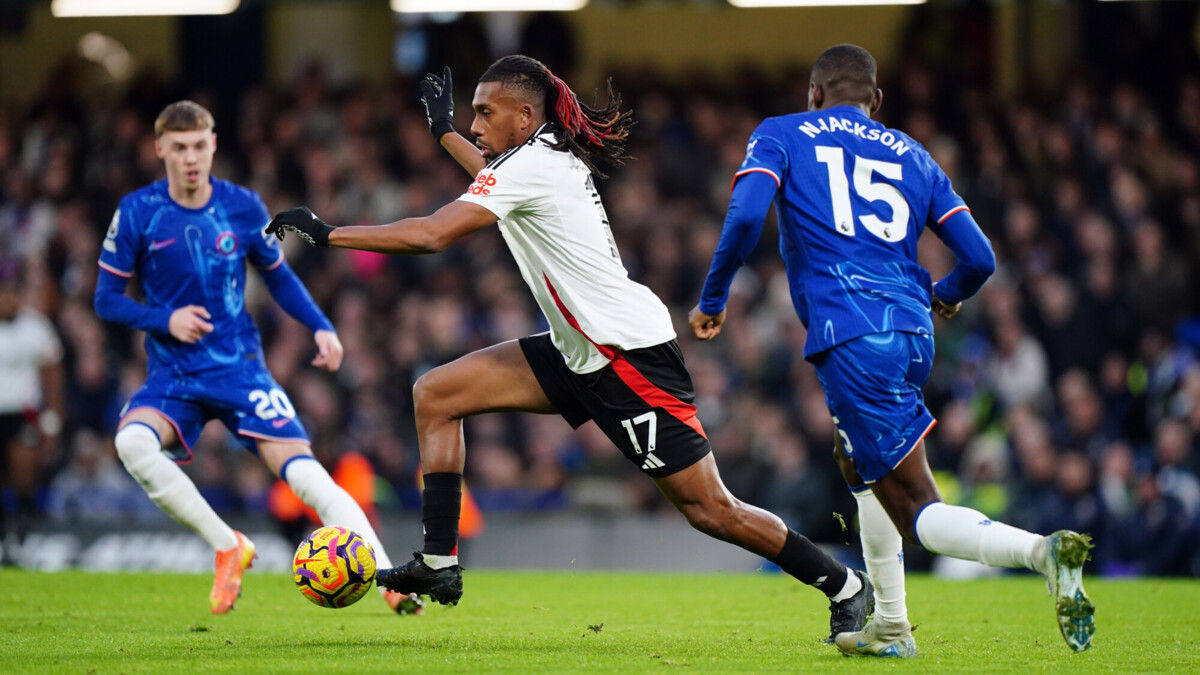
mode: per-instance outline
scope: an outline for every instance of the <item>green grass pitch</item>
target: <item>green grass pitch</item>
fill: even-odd
[[[1200,670],[1200,582],[1186,580],[1088,581],[1087,588],[1097,607],[1097,634],[1090,652],[1071,653],[1057,632],[1051,602],[1040,579],[1027,575],[975,581],[947,581],[913,574],[908,581],[908,600],[920,657],[906,662],[849,659],[818,643],[827,629],[827,603],[820,594],[780,575],[763,573],[697,574],[467,571],[465,601],[458,607],[431,606],[424,617],[393,616],[374,591],[355,606],[340,610],[321,609],[302,598],[287,575],[248,573],[239,605],[227,616],[212,616],[207,609],[207,575],[46,573],[0,570],[0,671],[7,673],[138,673],[210,671],[243,673],[424,672],[671,672],[972,671],[1131,672]]]

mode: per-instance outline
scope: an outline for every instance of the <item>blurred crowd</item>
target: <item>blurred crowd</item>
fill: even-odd
[[[1049,96],[997,100],[986,86],[947,80],[917,59],[905,59],[880,82],[886,96],[880,119],[922,142],[951,178],[997,250],[998,273],[953,321],[937,320],[937,361],[925,397],[940,422],[928,438],[929,458],[946,498],[1039,533],[1067,527],[1094,535],[1096,570],[1112,574],[1200,574],[1200,312],[1194,292],[1200,263],[1200,72],[1183,72],[1162,91],[1146,91],[1135,81],[1072,76]],[[100,246],[120,196],[164,175],[153,148],[152,120],[164,104],[187,95],[213,109],[220,144],[214,174],[258,190],[272,212],[303,203],[334,224],[377,224],[431,212],[460,195],[471,179],[432,142],[411,78],[384,88],[331,83],[315,63],[284,90],[252,89],[229,101],[166,85],[147,73],[119,96],[84,98],[65,67],[31,107],[0,106],[0,257],[22,260],[17,287],[25,304],[51,321],[62,347],[45,361],[62,365],[58,415],[30,417],[34,432],[12,442],[37,448],[37,482],[5,481],[5,511],[70,523],[162,518],[117,461],[111,440],[121,408],[145,377],[141,335],[101,322],[91,309]],[[698,406],[727,484],[738,497],[776,512],[817,541],[846,541],[838,515],[855,513],[831,458],[833,426],[813,370],[801,357],[805,333],[792,310],[772,216],[752,261],[735,279],[725,332],[713,344],[694,341],[686,326],[720,231],[731,180],[752,130],[763,117],[805,109],[808,71],[769,73],[746,69],[723,81],[702,75],[668,79],[645,69],[611,73],[637,120],[628,163],[599,183],[618,245],[632,277],[652,288],[670,307],[695,384]],[[494,227],[436,256],[403,258],[285,244],[288,260],[336,325],[348,356],[335,376],[307,366],[316,350],[309,333],[280,310],[257,282],[247,289],[248,305],[259,322],[270,369],[292,398],[322,460],[332,469],[346,453],[361,453],[387,487],[376,492],[379,509],[415,508],[418,458],[412,416],[411,385],[422,373],[469,351],[547,328]],[[664,500],[591,423],[575,433],[558,417],[509,414],[468,419],[467,482],[481,509],[667,509]],[[209,425],[187,470],[219,510],[264,511],[273,478],[216,426]],[[938,279],[953,267],[953,255],[928,231],[921,240],[921,260]],[[471,84],[479,72],[458,72],[459,130],[468,129]]]

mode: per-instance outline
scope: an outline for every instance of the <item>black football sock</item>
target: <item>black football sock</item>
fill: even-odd
[[[30,532],[34,530],[39,515],[34,495],[18,495],[18,507],[13,521],[15,534],[19,543],[23,544]]]
[[[782,550],[772,561],[785,572],[801,581],[822,591],[829,597],[836,595],[845,585],[849,571],[847,567],[838,562],[808,539],[789,528],[787,536]]]
[[[422,519],[425,531],[423,553],[442,556],[457,555],[457,549],[462,493],[462,475],[457,473],[439,472],[423,474],[424,486],[422,497]]]

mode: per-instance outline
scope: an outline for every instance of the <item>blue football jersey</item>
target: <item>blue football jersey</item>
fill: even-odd
[[[124,196],[103,241],[99,265],[109,272],[127,278],[136,273],[146,306],[171,310],[192,304],[207,308],[214,330],[194,344],[183,343],[170,336],[147,333],[145,344],[151,373],[160,368],[172,368],[181,373],[193,373],[228,366],[246,359],[261,358],[261,337],[252,319],[245,309],[244,294],[247,261],[259,268],[271,269],[283,263],[283,254],[274,237],[263,233],[270,218],[263,201],[252,191],[223,180],[211,179],[213,194],[207,205],[198,209],[185,208],[170,199],[165,179]]]
[[[927,151],[907,135],[872,120],[859,108],[839,105],[830,109],[768,118],[752,134],[744,161],[736,176],[760,171],[773,177],[779,188],[774,197],[781,237],[780,244],[796,309],[809,331],[804,353],[807,357],[862,335],[892,331],[932,334],[930,274],[917,264],[917,242],[925,226],[938,224],[966,206]]]

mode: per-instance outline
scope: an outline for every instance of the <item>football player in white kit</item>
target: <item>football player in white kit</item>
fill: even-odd
[[[562,415],[574,428],[593,419],[629,460],[643,470],[696,529],[770,559],[792,576],[823,591],[831,600],[831,633],[860,629],[870,611],[872,592],[866,577],[845,567],[771,513],[739,501],[724,487],[694,404],[694,393],[666,307],[648,288],[628,279],[592,178],[598,174],[594,159],[619,164],[632,118],[609,87],[609,104],[599,110],[580,104],[571,89],[536,59],[511,55],[494,63],[480,79],[473,101],[473,143],[453,130],[451,74],[425,76],[423,95],[433,136],[475,178],[463,196],[429,216],[378,226],[334,228],[302,206],[278,214],[267,229],[278,236],[290,230],[312,244],[398,254],[426,254],[440,251],[472,232],[496,223],[552,330],[477,351],[424,374],[413,389],[424,481],[422,515],[425,530],[424,549],[405,565],[377,572],[378,583],[391,590],[427,594],[442,604],[456,604],[462,595],[462,572],[456,557],[465,449],[462,418],[486,412],[517,411]]]

